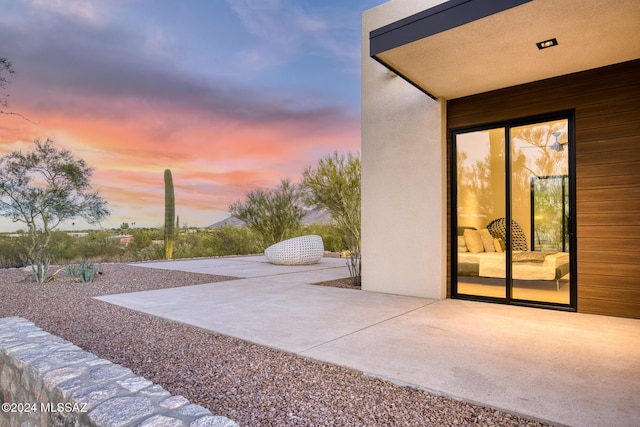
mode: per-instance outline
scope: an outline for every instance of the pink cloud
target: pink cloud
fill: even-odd
[[[58,145],[69,149],[78,157],[84,158],[95,169],[92,184],[110,204],[115,223],[124,218],[137,218],[140,226],[146,221],[152,226],[162,222],[164,195],[163,170],[172,169],[176,192],[177,208],[189,212],[193,226],[211,224],[216,213],[226,212],[229,204],[244,198],[246,193],[257,187],[271,187],[277,185],[281,178],[289,177],[297,181],[304,167],[315,163],[319,157],[338,149],[342,151],[356,150],[359,143],[359,127],[357,123],[341,121],[334,127],[318,125],[312,117],[306,118],[251,122],[243,118],[200,116],[195,111],[174,111],[161,107],[156,110],[148,109],[132,110],[124,121],[107,114],[101,116],[75,117],[62,110],[43,115],[43,110],[23,108],[26,115],[41,117],[37,125],[21,120],[17,125],[0,127],[0,151],[14,142],[51,137]]]

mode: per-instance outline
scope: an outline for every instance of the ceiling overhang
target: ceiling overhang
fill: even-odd
[[[370,32],[370,52],[371,56],[433,98],[451,99],[595,68],[640,58],[640,1],[633,0],[476,0],[451,0],[437,6]],[[558,45],[540,50],[536,43],[555,38]]]

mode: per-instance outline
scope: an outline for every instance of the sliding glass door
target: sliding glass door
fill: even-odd
[[[571,280],[573,225],[573,202],[571,160],[573,148],[570,113],[536,120],[502,123],[498,125],[452,131],[454,181],[452,196],[453,228],[452,263],[453,267],[452,296],[456,297],[531,305],[545,305],[575,309],[575,286]]]
[[[506,217],[506,185],[505,143],[506,133],[504,128],[492,128],[456,134],[457,186],[457,235],[458,293],[486,297],[507,298],[505,282],[507,252],[500,245],[506,244],[506,240],[499,242],[487,231],[487,226],[493,219]],[[493,274],[483,270],[492,264],[496,270]],[[491,264],[479,262],[482,256],[486,260],[491,259]],[[500,251],[495,250],[499,245]]]

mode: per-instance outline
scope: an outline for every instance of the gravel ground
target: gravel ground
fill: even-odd
[[[22,316],[49,332],[70,341],[88,351],[122,365],[158,384],[174,394],[182,395],[220,415],[236,420],[242,426],[424,426],[480,425],[485,426],[539,426],[543,424],[503,412],[434,395],[421,390],[396,385],[347,369],[319,362],[108,304],[90,297],[102,295],[224,281],[233,278],[138,267],[124,264],[100,264],[101,274],[94,283],[77,283],[59,274],[53,282],[37,285],[24,270],[8,269],[0,271],[0,317]]]
[[[335,287],[342,288],[360,290],[362,286],[358,285],[354,285],[351,278],[346,278],[342,279],[338,279],[325,282],[315,283],[311,284],[319,285]]]

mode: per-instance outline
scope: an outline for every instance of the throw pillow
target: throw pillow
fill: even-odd
[[[495,251],[499,253],[503,253],[505,250],[505,246],[502,240],[503,239],[495,238],[493,242],[494,242]]]
[[[489,229],[483,229],[479,231],[480,237],[481,237],[485,253],[486,252],[495,252],[496,250],[494,244],[493,238],[488,230]]]
[[[468,252],[468,248],[467,248],[464,236],[458,236],[458,252]]]
[[[477,253],[484,252],[484,245],[482,239],[478,230],[465,229],[464,233],[464,237],[466,245],[470,253]]]

